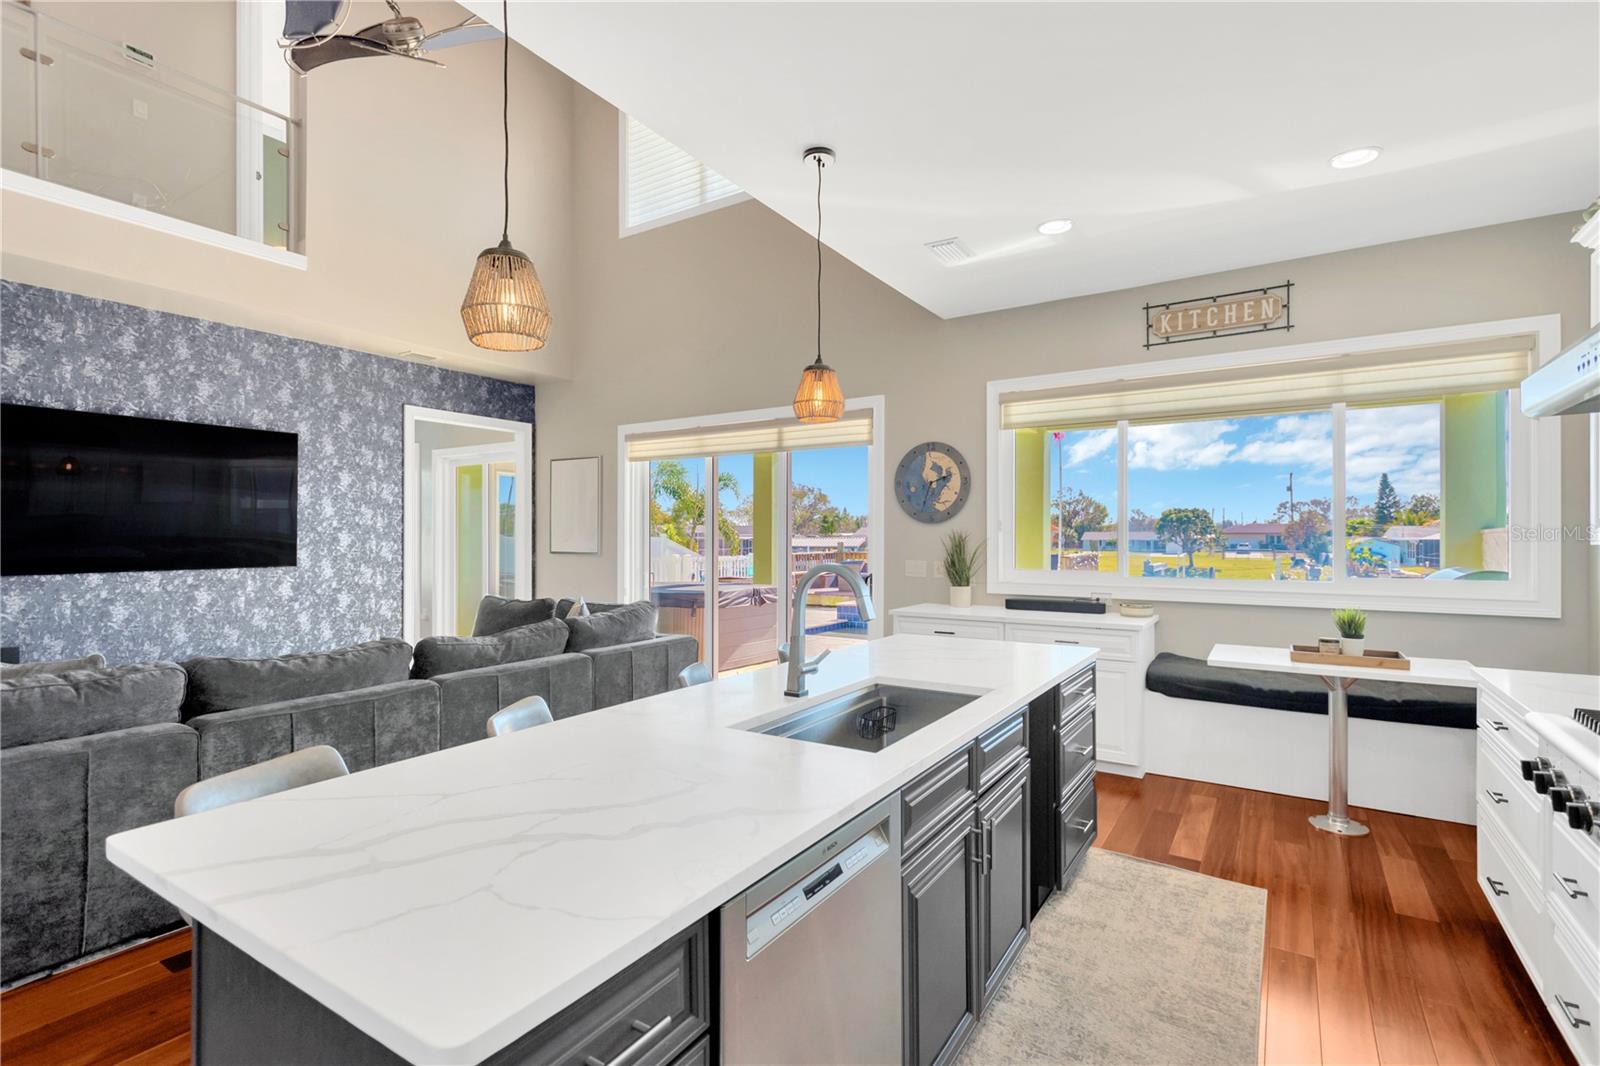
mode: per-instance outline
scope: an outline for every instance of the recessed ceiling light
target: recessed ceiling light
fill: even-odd
[[[1073,222],[1068,219],[1051,219],[1039,224],[1037,229],[1040,234],[1049,236],[1062,234],[1067,232],[1072,228]]]
[[[1382,149],[1376,146],[1365,146],[1344,151],[1332,157],[1330,161],[1331,166],[1337,169],[1347,169],[1363,166],[1372,162],[1380,156]]]

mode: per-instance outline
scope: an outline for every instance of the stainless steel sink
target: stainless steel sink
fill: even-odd
[[[774,736],[865,751],[879,751],[979,698],[970,694],[883,684],[878,684],[839,696],[751,731]]]

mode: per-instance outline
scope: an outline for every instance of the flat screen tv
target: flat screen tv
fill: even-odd
[[[0,408],[0,574],[27,575],[293,566],[296,562],[298,437],[290,433],[3,404]]]

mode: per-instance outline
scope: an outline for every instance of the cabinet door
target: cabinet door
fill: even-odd
[[[1102,761],[1122,764],[1137,765],[1139,760],[1139,738],[1136,734],[1138,722],[1130,702],[1140,694],[1133,690],[1130,670],[1121,663],[1102,662],[1097,664],[1096,679],[1096,737],[1097,757]]]
[[[999,987],[1028,934],[1030,922],[1029,811],[1029,763],[1025,763],[981,798],[978,813],[983,860],[979,897],[980,919],[980,959],[982,966],[983,1002],[987,1004]]]
[[[905,991],[905,1062],[911,1066],[941,1066],[954,1060],[976,1020],[980,1005],[976,960],[978,864],[981,858],[972,807],[906,861],[903,888]]]

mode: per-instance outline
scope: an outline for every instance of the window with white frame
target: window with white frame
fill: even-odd
[[[1518,410],[1517,386],[1541,354],[1552,355],[1559,332],[1553,318],[1522,322],[1528,333],[1493,337],[1491,327],[1455,327],[1438,344],[1402,344],[1393,337],[1294,347],[989,384],[995,492],[991,498],[991,591],[1306,605],[1343,600],[1378,609],[1559,615],[1559,439],[1548,422],[1525,419]]]
[[[621,231],[624,236],[719,208],[748,198],[738,187],[631,116],[620,115],[621,129]]]

